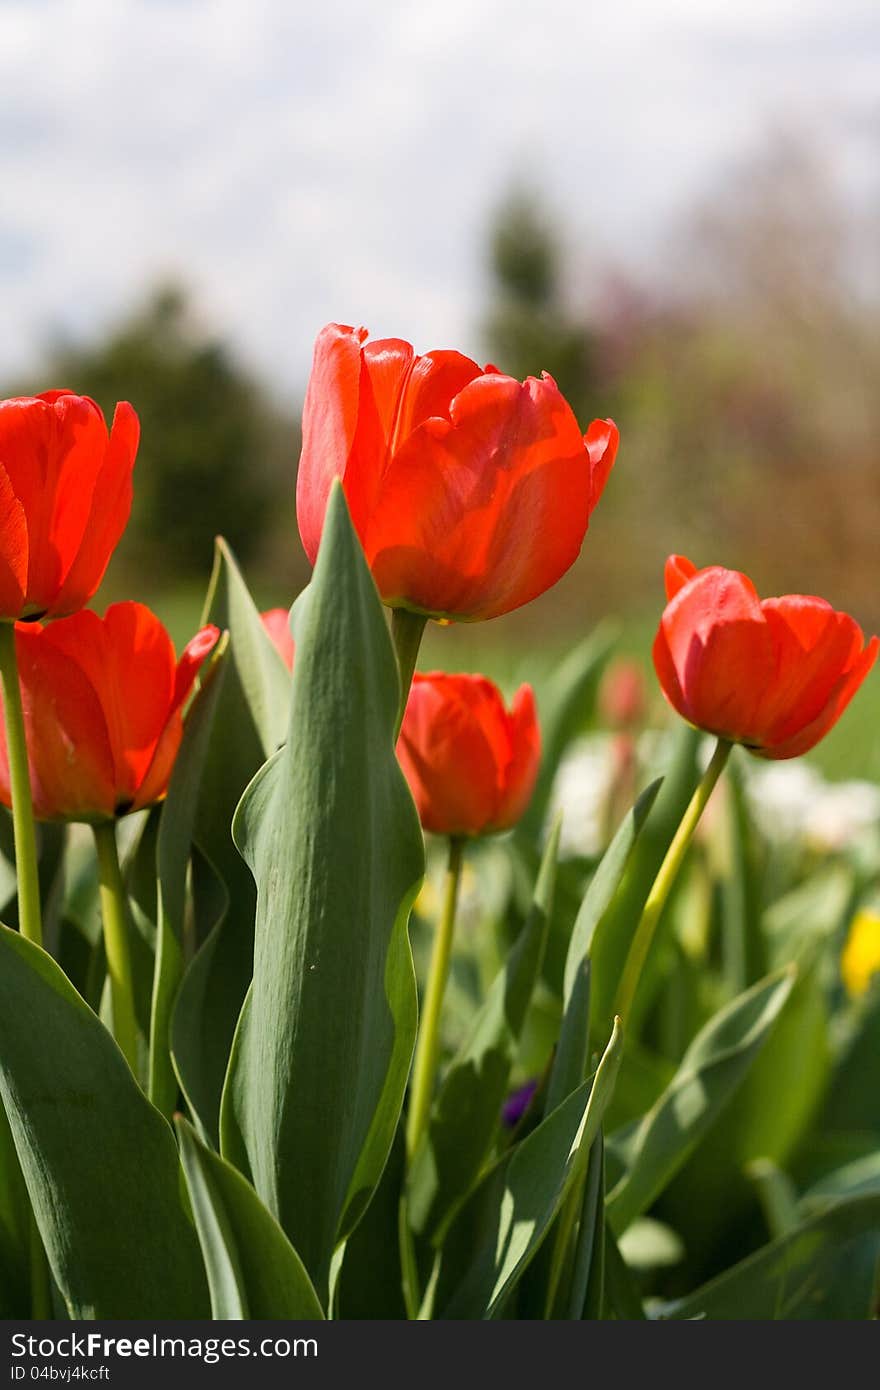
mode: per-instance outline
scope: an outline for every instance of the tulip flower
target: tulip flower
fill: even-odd
[[[81,609],[96,591],[129,517],[132,498],[132,471],[138,446],[139,422],[130,404],[118,403],[109,434],[101,410],[93,400],[67,391],[50,391],[38,396],[13,398],[0,403],[0,620],[65,616]]]
[[[654,645],[655,668],[666,698],[687,721],[728,741],[745,745],[753,754],[770,759],[788,759],[810,750],[835,724],[873,665],[880,644],[875,636],[866,644],[858,623],[820,598],[798,595],[761,600],[746,575],[718,567],[699,570],[682,556],[671,556],[666,565],[667,604]]]
[[[492,618],[522,606],[556,583],[574,562],[615,458],[618,434],[611,420],[595,420],[584,437],[571,409],[548,374],[521,382],[450,350],[418,356],[407,342],[395,339],[367,342],[367,331],[331,323],[318,336],[303,415],[303,444],[297,486],[297,512],[302,543],[312,563],[316,559],[331,483],[341,478],[352,518],[382,599],[390,606],[427,617],[471,621]]]
[[[183,732],[183,708],[204,659],[219,640],[218,628],[206,626],[190,641],[178,662],[167,630],[148,608],[136,602],[111,604],[102,620],[89,609],[45,627],[19,623],[15,633],[34,808],[37,819],[100,822],[149,806],[164,797]],[[10,805],[10,780],[5,740],[0,736],[0,800]]]
[[[260,615],[263,626],[288,669],[292,671],[294,656],[294,643],[289,623],[289,614],[287,609],[279,607],[264,611]]]
[[[812,748],[836,722],[873,665],[880,644],[875,636],[867,644],[856,621],[819,598],[799,594],[761,601],[747,576],[717,566],[699,570],[687,558],[675,555],[668,558],[664,572],[668,604],[662,616],[653,649],[655,669],[666,699],[690,723],[717,736],[718,743],[670,844],[647,899],[626,960],[617,994],[616,1013],[626,1016],[633,1001],[654,931],[697,825],[736,742],[764,759],[792,758]]]
[[[525,812],[534,789],[540,763],[540,737],[532,688],[522,685],[508,711],[496,686],[481,675],[415,674],[398,742],[398,756],[415,800],[423,827],[437,834],[460,837],[478,836],[511,828]]]
[[[424,828],[449,837],[449,856],[444,897],[430,964],[414,1060],[407,1128],[407,1151],[413,1156],[428,1123],[439,1054],[440,1017],[451,957],[464,839],[512,828],[526,810],[536,782],[540,759],[540,736],[531,687],[520,687],[508,712],[496,686],[480,675],[451,675],[435,672],[415,675],[406,706],[397,747],[399,761],[409,783]]]

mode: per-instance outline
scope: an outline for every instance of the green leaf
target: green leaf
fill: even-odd
[[[250,1184],[227,1162],[207,1148],[184,1118],[177,1116],[176,1123],[183,1166],[208,1277],[213,1319],[323,1319],[323,1311],[301,1260],[276,1221],[260,1201]]]
[[[792,968],[769,976],[728,1004],[701,1030],[688,1049],[672,1081],[650,1111],[625,1137],[611,1136],[628,1169],[609,1196],[606,1211],[616,1231],[621,1232],[655,1200],[732,1097],[767,1038],[791,992],[794,979]]]
[[[558,823],[547,842],[528,918],[501,971],[492,984],[465,1043],[447,1071],[431,1116],[428,1131],[416,1154],[410,1176],[408,1212],[415,1233],[436,1237],[478,1176],[497,1133],[501,1111],[535,984],[540,974],[552,905],[560,829]]]
[[[605,1236],[604,1213],[605,1184],[604,1179],[604,1147],[601,1131],[594,1141],[591,1149],[574,1249],[570,1287],[564,1290],[566,1301],[565,1316],[569,1319],[594,1320],[600,1318],[604,1297]]]
[[[334,1246],[355,1226],[379,1180],[397,1125],[415,1038],[417,994],[406,923],[424,868],[423,842],[415,808],[395,756],[393,738],[399,695],[397,664],[381,606],[338,485],[333,490],[312,585],[295,609],[296,669],[287,744],[252,781],[235,816],[235,837],[259,885],[253,983],[234,1044],[223,1102],[221,1129],[224,1154],[251,1172],[256,1189],[300,1253],[323,1300]]]
[[[408,1315],[404,1297],[399,1232],[400,1209],[405,1177],[405,1139],[402,1125],[399,1125],[389,1158],[376,1191],[363,1217],[347,1240],[337,1292],[338,1317],[347,1320],[406,1320]]]
[[[220,1102],[233,1037],[252,972],[256,893],[252,876],[235,849],[231,833],[232,818],[242,794],[256,772],[284,741],[292,686],[289,673],[268,635],[227,544],[221,539],[216,544],[214,565],[203,620],[229,632],[229,642],[206,759],[202,771],[200,797],[194,833],[195,843],[214,871],[194,881],[197,918],[210,920],[214,928],[186,970],[171,1020],[172,1056],[184,1092],[203,1133],[218,1145]],[[207,907],[200,904],[200,890],[208,892]],[[218,892],[217,877],[224,887]]]
[[[542,744],[541,766],[534,794],[517,831],[517,837],[531,844],[538,838],[544,824],[557,771],[569,743],[583,728],[595,697],[602,671],[617,640],[617,626],[610,622],[601,624],[583,641],[565,656],[548,683],[540,705]]]
[[[29,1224],[30,1204],[12,1136],[3,1106],[0,1104],[0,1319],[28,1318],[31,1314],[29,1296],[30,1265],[29,1246]]]
[[[661,783],[658,779],[644,791],[622,823],[605,853],[588,887],[572,931],[565,965],[562,1026],[548,1086],[545,1113],[549,1114],[584,1081],[588,1068],[590,1017],[591,957],[595,935],[614,901],[641,831],[655,802]]]
[[[115,1043],[49,956],[16,933],[0,927],[0,1089],[27,1188],[55,1280],[73,1318],[195,1318],[207,1316],[208,1298],[197,1239],[181,1200],[180,1166],[171,1129],[141,1093]]]
[[[880,1196],[877,1192],[844,1200],[766,1246],[693,1293],[661,1308],[659,1317],[675,1319],[748,1320],[826,1320],[867,1319],[875,1315],[876,1270],[880,1249]]]
[[[487,1173],[452,1221],[441,1251],[434,1298],[437,1315],[448,1320],[496,1317],[534,1257],[561,1206],[585,1170],[613,1086],[621,1055],[622,1033],[618,1021],[596,1073]]]
[[[172,1011],[183,974],[184,962],[184,927],[187,897],[187,874],[202,775],[219,694],[222,687],[223,665],[229,637],[221,637],[188,712],[183,736],[161,813],[156,849],[157,889],[156,957],[151,1009],[149,1095],[154,1105],[169,1119],[177,1103],[178,1087],[172,1063],[170,1030]]]
[[[623,881],[596,934],[591,954],[591,1038],[594,1050],[609,1033],[618,985],[634,932],[655,878],[699,779],[696,757],[702,735],[686,726],[680,730],[674,743],[660,793],[643,829]],[[628,1020],[630,1035],[634,1040],[638,1035],[638,1029]],[[665,913],[658,927],[658,937],[662,936]],[[656,954],[656,939],[651,955]]]

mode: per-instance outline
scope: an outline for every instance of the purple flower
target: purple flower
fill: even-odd
[[[514,1129],[527,1110],[536,1091],[538,1082],[536,1078],[528,1081],[510,1094],[504,1104],[502,1111],[502,1123],[504,1127]]]

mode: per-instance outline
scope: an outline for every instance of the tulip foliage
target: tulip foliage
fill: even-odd
[[[85,608],[126,520],[137,429],[132,408],[120,407],[110,435],[93,404],[63,392],[0,406],[0,488],[9,491],[0,575],[4,735],[0,742],[0,906],[0,1315],[9,1318],[419,1319],[866,1318],[877,1314],[880,1249],[880,829],[829,847],[773,839],[755,806],[756,768],[795,757],[828,732],[870,672],[878,643],[820,599],[759,600],[745,576],[672,558],[654,654],[661,689],[682,722],[644,737],[654,706],[637,667],[611,661],[615,637],[601,628],[556,664],[534,655],[512,703],[483,675],[412,671],[425,621],[493,617],[540,596],[573,562],[615,457],[617,428],[599,420],[583,435],[551,380],[519,382],[452,352],[417,357],[407,345],[332,325],[320,336],[307,407],[297,509],[314,576],[291,609],[260,614],[226,543],[218,541],[201,627],[178,659],[164,628],[141,603],[114,604],[102,618]],[[599,828],[585,839],[586,806],[563,793],[588,735],[606,760],[586,774]],[[38,478],[21,461],[33,446],[47,470]],[[88,481],[74,503],[70,469]]]

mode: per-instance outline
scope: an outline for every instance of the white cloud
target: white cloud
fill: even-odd
[[[283,390],[294,393],[305,375],[314,331],[331,316],[410,337],[422,347],[448,342],[479,355],[481,237],[492,202],[518,168],[541,179],[586,243],[628,259],[645,255],[675,212],[724,161],[758,138],[767,119],[790,112],[828,133],[845,169],[867,178],[868,162],[852,156],[865,117],[875,115],[878,30],[875,7],[861,0],[747,0],[735,8],[721,0],[625,0],[594,7],[550,0],[539,7],[522,0],[388,0],[380,6],[337,0],[307,7],[281,0],[5,0],[0,7],[0,118],[4,156],[0,209],[1,371],[17,370],[34,357],[48,325],[86,331],[124,307],[151,277],[177,269],[195,284],[204,309]]]

